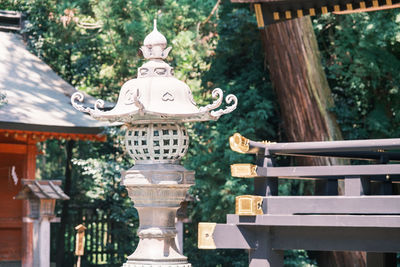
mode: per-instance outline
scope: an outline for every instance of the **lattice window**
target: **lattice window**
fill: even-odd
[[[189,138],[186,130],[183,125],[169,123],[169,124],[158,123],[156,124],[133,125],[127,130],[125,138],[125,145],[130,156],[138,162],[143,161],[172,162],[179,159],[186,154],[189,143]]]

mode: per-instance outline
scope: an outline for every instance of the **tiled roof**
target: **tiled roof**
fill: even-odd
[[[24,179],[23,181],[22,179],[23,187],[22,189],[15,198],[18,199],[26,199],[30,197],[35,197],[41,199],[57,199],[68,200],[69,198],[63,191],[60,187],[62,181],[56,180],[40,180],[42,181],[35,180],[30,180]]]

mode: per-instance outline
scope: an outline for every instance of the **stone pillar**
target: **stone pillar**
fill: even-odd
[[[122,267],[141,267],[166,265],[180,267],[190,267],[186,257],[181,254],[176,243],[176,237],[177,231],[175,225],[176,212],[179,208],[182,201],[184,201],[187,191],[194,181],[194,172],[190,171],[179,165],[169,164],[144,164],[135,166],[123,174],[123,184],[127,189],[130,198],[133,200],[135,208],[138,210],[140,223],[138,234],[140,241],[134,253],[128,257],[127,261]]]
[[[34,219],[33,228],[33,267],[50,267],[50,219],[47,215]]]

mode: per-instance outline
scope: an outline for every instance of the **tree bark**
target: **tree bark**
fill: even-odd
[[[318,46],[309,16],[301,18],[293,19],[266,26],[262,32],[266,60],[268,64],[271,80],[275,88],[280,108],[283,128],[289,141],[319,141],[338,140],[342,139],[341,132],[334,115],[330,110],[335,104],[321,62]],[[317,255],[317,260],[320,266],[365,266],[365,253],[359,252],[322,252]],[[336,181],[324,183],[316,183],[316,194],[337,194],[337,185]],[[308,158],[301,162],[308,165],[329,165],[337,163],[335,159],[323,158]]]

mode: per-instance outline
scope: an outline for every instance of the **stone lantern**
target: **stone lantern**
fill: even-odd
[[[29,218],[34,222],[33,233],[33,267],[50,267],[50,224],[55,216],[55,203],[57,199],[62,200],[68,200],[69,198],[60,187],[62,181],[56,180],[44,180],[40,181],[36,180],[23,179],[22,182],[23,186],[21,190],[15,197],[15,199],[24,199],[28,200],[30,213],[29,214]]]
[[[212,95],[216,99],[213,103],[203,107],[197,107],[190,89],[186,84],[173,76],[173,68],[164,61],[172,47],[167,47],[167,39],[157,30],[155,21],[153,30],[145,39],[141,50],[147,61],[138,70],[138,78],[127,81],[121,88],[116,106],[111,110],[102,112],[103,100],[97,100],[93,109],[85,107],[75,101],[83,102],[83,95],[77,91],[71,98],[72,105],[78,110],[89,113],[95,119],[104,121],[125,123],[127,127],[125,138],[125,146],[128,153],[135,161],[135,166],[122,173],[122,183],[126,188],[139,214],[140,225],[138,231],[139,243],[134,253],[128,257],[124,267],[155,266],[163,265],[185,267],[192,266],[187,261],[186,257],[180,254],[175,241],[176,232],[175,221],[176,212],[184,198],[190,186],[194,184],[194,171],[187,170],[179,164],[181,158],[186,154],[189,143],[189,136],[183,123],[190,122],[216,120],[221,116],[234,110],[237,105],[237,98],[233,95],[228,95],[225,100],[230,106],[224,109],[215,110],[223,103],[223,91],[218,88],[213,90]]]

